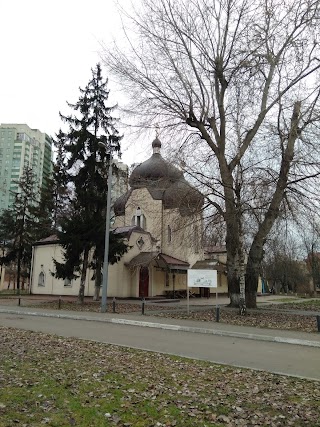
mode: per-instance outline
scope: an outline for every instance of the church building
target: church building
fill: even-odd
[[[161,143],[158,137],[152,143],[153,153],[150,158],[136,167],[129,176],[129,190],[115,201],[113,208],[115,216],[113,227],[114,232],[126,238],[130,248],[117,264],[109,266],[107,297],[136,297],[173,296],[187,291],[187,269],[192,267],[197,261],[204,259],[202,240],[202,211],[204,199],[201,193],[187,182],[182,171],[161,157]],[[71,281],[54,278],[51,273],[54,269],[53,258],[62,261],[62,251],[55,237],[50,237],[34,244],[31,280],[31,292],[35,294],[77,295],[79,290],[79,279]],[[88,271],[85,295],[90,296],[94,295],[94,282],[92,278],[92,272]]]

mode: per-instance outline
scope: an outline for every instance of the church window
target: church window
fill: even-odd
[[[137,241],[136,243],[139,249],[141,250],[145,243],[142,237],[140,235],[140,237]]]
[[[199,232],[197,224],[194,228],[194,243],[195,253],[199,253],[199,248],[200,244],[199,237]]]
[[[132,219],[132,225],[135,225],[140,227],[144,229],[146,228],[146,219],[140,208],[141,207],[138,207],[134,216]]]
[[[64,281],[64,287],[72,287],[72,282],[69,278],[65,278]]]
[[[136,211],[136,225],[140,227],[142,227],[142,226],[141,222],[142,224],[141,211],[139,207]]]
[[[41,265],[41,272],[39,273],[38,280],[38,286],[45,286],[45,274],[43,270],[43,265]]]
[[[171,243],[172,239],[172,230],[169,224],[167,227],[167,237],[168,243]]]

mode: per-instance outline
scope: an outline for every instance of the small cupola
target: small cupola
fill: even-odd
[[[161,146],[161,142],[157,136],[153,142],[152,141],[153,154],[160,154]]]

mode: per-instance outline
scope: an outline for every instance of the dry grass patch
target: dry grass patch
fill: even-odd
[[[319,383],[261,372],[220,366],[215,364],[80,340],[59,338],[55,336],[0,327],[0,427],[25,426],[76,426],[89,427],[108,426],[131,427],[258,426],[320,426],[319,415],[319,404],[320,398]]]

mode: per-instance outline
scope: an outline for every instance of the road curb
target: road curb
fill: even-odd
[[[56,318],[78,320],[92,321],[104,323],[109,323],[123,325],[127,325],[145,327],[168,330],[184,332],[198,333],[212,335],[223,336],[235,338],[246,339],[279,343],[312,347],[316,347],[320,348],[320,342],[316,341],[284,337],[278,336],[264,335],[241,332],[230,331],[206,328],[195,327],[144,321],[119,318],[103,318],[78,315],[74,315],[55,313],[43,313],[32,311],[23,311],[8,309],[0,309],[0,313],[9,314]]]

